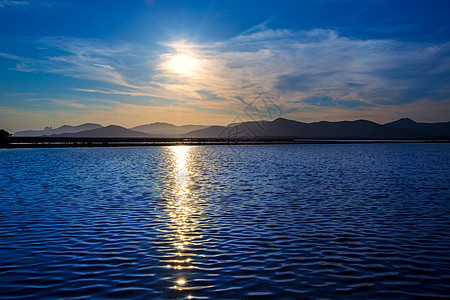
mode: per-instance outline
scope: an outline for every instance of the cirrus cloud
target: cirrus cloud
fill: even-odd
[[[167,50],[166,54],[148,51],[142,47],[125,43],[107,43],[96,40],[65,38],[42,38],[39,43],[56,51],[49,51],[50,55],[36,59],[24,58],[5,53],[1,54],[4,58],[17,60],[16,70],[20,71],[52,73],[97,82],[97,88],[78,86],[73,90],[94,93],[148,97],[148,107],[155,101],[160,107],[162,98],[167,104],[188,109],[195,107],[212,112],[232,113],[246,106],[253,97],[262,92],[271,95],[282,109],[297,119],[302,117],[302,112],[328,112],[342,115],[343,110],[367,111],[366,116],[372,116],[385,111],[386,107],[401,107],[410,104],[431,101],[439,103],[448,110],[450,98],[450,43],[431,44],[409,43],[392,40],[368,40],[348,38],[333,30],[317,29],[305,31],[279,30],[263,28],[259,31],[242,35],[227,40],[202,44],[180,41],[162,44]],[[179,74],[165,67],[170,59],[179,54],[191,55],[198,61],[198,67],[189,74]]]

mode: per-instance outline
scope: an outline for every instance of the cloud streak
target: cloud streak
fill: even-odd
[[[33,0],[26,1],[14,0],[0,0],[0,9],[13,8],[23,9],[34,8],[50,8],[56,6],[67,5],[67,3],[63,1],[55,2],[51,1],[37,0],[39,1]]]
[[[408,43],[391,40],[371,40],[353,39],[339,35],[338,31],[319,29],[300,31],[267,29],[263,23],[258,31],[213,43],[198,44],[182,41],[161,44],[168,50],[165,54],[147,51],[141,47],[124,43],[107,43],[96,40],[65,38],[43,38],[39,43],[56,50],[52,54],[40,59],[27,59],[7,53],[0,53],[1,57],[18,61],[16,69],[20,71],[52,73],[97,82],[98,88],[73,87],[77,92],[148,97],[148,106],[154,101],[163,99],[167,104],[185,108],[198,107],[214,112],[239,110],[246,106],[255,96],[262,92],[270,94],[286,112],[292,112],[291,117],[302,118],[302,112],[316,111],[342,114],[342,110],[368,111],[368,115],[383,111],[385,107],[432,101],[448,105],[450,100],[450,43],[430,44]],[[179,74],[167,67],[167,62],[179,53],[194,57],[198,62],[198,67],[188,74]]]
[[[186,92],[197,90],[205,91],[222,99],[245,99],[257,92],[264,90],[279,96],[280,103],[287,109],[317,106],[311,99],[334,99],[331,105],[323,105],[321,109],[341,107],[364,109],[380,106],[390,106],[426,100],[448,102],[450,93],[450,43],[434,44],[405,43],[392,40],[357,40],[340,36],[336,31],[319,29],[305,31],[271,30],[270,29],[209,45],[188,45],[194,55],[202,61],[203,68],[194,76],[185,79],[188,84],[180,87],[186,87]],[[175,43],[167,45],[176,49],[181,46]],[[166,84],[167,90],[173,87]]]
[[[27,6],[31,4],[31,2],[27,1],[23,1],[7,0],[3,0],[1,1],[0,2],[0,8],[2,8],[10,6],[14,7],[14,6],[18,7],[17,6],[21,7],[22,6]]]

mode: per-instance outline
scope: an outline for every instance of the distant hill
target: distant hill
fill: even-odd
[[[418,123],[408,118],[403,118],[396,121],[385,124],[385,126],[393,128],[397,128],[408,129],[416,131],[419,136],[432,137],[450,137],[450,122],[430,123]]]
[[[144,125],[131,128],[129,129],[133,130],[146,133],[156,137],[177,137],[182,136],[189,132],[202,129],[207,128],[207,126],[199,125],[187,125],[177,126],[172,124],[166,123],[159,122],[150,124]]]
[[[84,131],[75,133],[67,133],[55,135],[52,135],[52,137],[90,137],[94,138],[111,137],[152,137],[145,133],[132,130],[120,126],[114,125],[110,125],[105,127],[94,129]]]
[[[373,139],[396,138],[450,138],[450,122],[432,123],[419,123],[407,118],[400,119],[383,125],[371,121],[365,120],[330,122],[324,121],[307,123],[281,118],[271,121],[259,121],[235,123],[224,126],[187,125],[179,126],[161,122],[138,126],[130,129],[115,125],[104,127],[98,124],[89,123],[77,126],[64,125],[56,129],[48,128],[41,130],[31,130],[16,132],[13,136],[43,136],[66,137],[175,137],[200,138],[222,138],[226,139],[240,137],[286,137],[307,138],[350,139],[366,138]]]
[[[200,138],[217,138],[240,137],[287,137],[310,138],[410,138],[418,136],[418,131],[406,128],[395,128],[389,127],[366,120],[331,122],[324,121],[311,123],[305,123],[281,118],[271,121],[266,121],[244,122],[236,125],[228,126],[214,126],[188,133],[185,137]]]
[[[74,133],[83,131],[88,130],[100,128],[103,126],[99,124],[90,123],[86,123],[81,125],[76,126],[64,125],[58,128],[54,129],[50,127],[43,128],[45,129],[43,130],[31,130],[19,131],[14,134],[14,136],[26,137],[27,136],[33,137],[38,136],[48,136],[56,134],[70,133]]]

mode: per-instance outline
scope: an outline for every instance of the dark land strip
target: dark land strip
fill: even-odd
[[[396,138],[382,138],[378,139],[370,138],[335,138],[331,139],[323,138],[318,138],[314,139],[308,138],[286,137],[266,137],[212,138],[95,138],[65,137],[10,137],[0,142],[0,148],[43,148],[102,147],[119,147],[142,146],[161,146],[184,145],[252,145],[275,144],[344,144],[369,143],[449,143],[450,139],[446,138],[430,138],[418,139],[406,138],[402,139]]]

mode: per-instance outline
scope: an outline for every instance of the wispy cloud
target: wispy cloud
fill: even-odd
[[[342,114],[343,110],[366,110],[368,115],[383,111],[383,107],[428,101],[450,103],[450,43],[431,44],[409,43],[392,40],[370,40],[354,39],[339,35],[338,31],[319,29],[300,31],[266,29],[266,23],[262,23],[248,33],[230,39],[213,43],[197,44],[184,41],[165,43],[167,53],[155,53],[138,46],[125,43],[109,43],[97,40],[66,38],[44,38],[39,42],[54,50],[51,55],[38,59],[27,59],[10,54],[0,53],[1,57],[17,60],[17,70],[33,72],[42,71],[97,82],[98,88],[73,87],[79,92],[148,97],[149,107],[157,99],[166,101],[168,107],[172,105],[186,109],[197,107],[216,113],[237,110],[245,107],[251,98],[263,91],[273,96],[284,110],[297,117],[310,111],[337,113]],[[196,59],[199,66],[187,74],[178,73],[168,67],[168,61],[178,54],[188,55]]]
[[[5,8],[18,8],[22,9],[31,8],[48,8],[56,6],[68,5],[65,1],[56,1],[34,0],[25,0],[23,1],[19,0],[0,0],[0,9]]]
[[[203,68],[193,76],[185,79],[189,90],[203,90],[224,99],[244,98],[258,90],[268,90],[275,94],[279,93],[282,102],[287,103],[316,98],[327,99],[339,99],[343,106],[353,107],[356,101],[370,105],[391,105],[422,100],[449,100],[450,88],[448,84],[450,77],[450,43],[430,45],[400,42],[392,40],[357,40],[340,36],[336,31],[317,29],[309,31],[266,30],[210,45],[188,45],[194,54],[201,60]],[[180,44],[167,44],[176,49]],[[302,101],[306,105],[314,105],[307,101]],[[166,85],[166,89],[172,89],[171,85]]]
[[[349,100],[335,99],[328,97],[309,97],[311,98],[306,98],[301,101],[301,103],[308,104],[313,106],[330,107],[336,107],[347,108],[356,109],[365,108],[373,106],[373,105],[367,103],[359,100]]]
[[[258,31],[265,30],[267,29],[267,25],[273,21],[276,20],[276,16],[272,15],[271,17],[264,21],[256,25],[255,25],[240,33],[238,36],[243,36],[251,34]]]
[[[20,61],[26,60],[26,58],[15,55],[0,52],[0,57],[2,57],[8,59]]]
[[[89,107],[85,104],[84,104],[69,100],[51,100],[51,102],[55,105],[62,107],[65,107],[79,109],[88,109]]]
[[[26,6],[31,5],[31,2],[29,1],[24,1],[6,0],[0,0],[0,8],[2,8],[10,6]]]
[[[93,103],[85,104],[76,99],[72,99],[67,96],[63,98],[40,97],[33,95],[28,95],[32,97],[22,99],[27,103],[27,108],[31,110],[35,110],[44,109],[48,111],[63,109],[88,110],[93,106]],[[29,96],[25,94],[24,96]]]
[[[84,79],[110,83],[122,86],[131,86],[123,74],[123,70],[126,66],[123,62],[132,55],[129,46],[121,44],[108,45],[98,40],[93,40],[66,38],[44,38],[39,42],[48,46],[52,46],[66,53],[64,55],[52,56],[42,65],[44,71]]]

